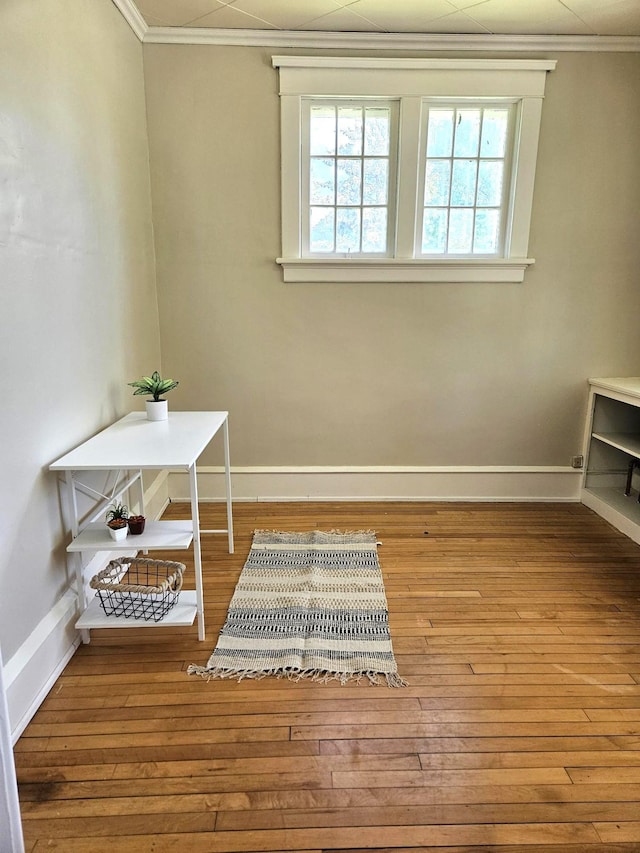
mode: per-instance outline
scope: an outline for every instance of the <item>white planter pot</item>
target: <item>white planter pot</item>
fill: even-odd
[[[147,419],[154,421],[166,420],[168,417],[168,401],[166,400],[152,401],[154,400],[147,400],[146,405]]]
[[[107,528],[112,539],[116,541],[120,541],[125,540],[128,534],[128,526],[126,525],[121,528],[113,528],[108,525],[107,524]]]

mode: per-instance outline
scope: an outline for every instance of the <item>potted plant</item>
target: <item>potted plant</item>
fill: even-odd
[[[130,515],[128,518],[128,523],[129,533],[132,535],[139,535],[143,533],[145,526],[146,519],[144,515]]]
[[[106,517],[107,526],[112,539],[119,541],[123,540],[127,537],[128,531],[128,519],[129,515],[127,506],[121,503],[114,502],[107,512]]]
[[[180,383],[170,379],[162,379],[158,371],[156,371],[150,376],[143,376],[141,380],[128,383],[128,385],[137,389],[133,392],[134,396],[151,394],[151,399],[146,401],[147,418],[150,420],[165,420],[168,416],[168,407],[166,399],[162,399],[163,395],[174,389]]]

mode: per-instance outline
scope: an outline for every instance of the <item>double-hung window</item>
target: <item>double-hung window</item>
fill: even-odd
[[[308,132],[304,134],[302,160],[308,173],[302,185],[303,199],[303,253],[310,257],[344,253],[361,257],[385,255],[393,242],[395,169],[397,158],[397,104],[393,102],[351,102],[306,99],[303,103],[303,123]]]
[[[461,256],[482,257],[499,256],[504,242],[504,229],[508,199],[506,191],[509,184],[511,146],[507,145],[514,116],[514,106],[499,103],[467,105],[463,102],[444,106],[427,104],[425,109],[426,147],[424,158],[424,190],[419,222],[418,244],[421,256],[446,257]]]
[[[528,240],[541,109],[546,72],[555,68],[555,62],[524,60],[407,60],[299,57],[273,57],[273,63],[280,71],[282,170],[282,258],[278,258],[287,281],[521,281],[529,263]]]

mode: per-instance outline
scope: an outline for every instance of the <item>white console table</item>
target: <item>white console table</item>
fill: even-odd
[[[618,378],[589,379],[589,402],[584,441],[584,469],[581,496],[582,502],[636,542],[640,543],[640,508],[637,476],[631,463],[640,460],[640,377]]]
[[[89,629],[109,627],[137,627],[165,625],[192,625],[197,614],[199,639],[204,640],[205,635],[200,534],[205,533],[227,533],[230,554],[234,549],[231,493],[228,412],[170,412],[166,421],[149,421],[144,413],[129,414],[50,465],[51,470],[64,472],[72,538],[67,550],[75,556],[80,616],[76,624],[85,642],[89,642]],[[155,549],[188,549],[193,541],[195,590],[182,590],[177,604],[160,623],[104,615],[96,597],[87,605],[84,583],[84,556],[103,551],[145,551]],[[112,540],[103,519],[109,503],[135,485],[142,515],[144,511],[142,471],[153,470],[180,470],[189,472],[191,519],[187,521],[147,521],[144,533],[138,536],[128,536],[122,543]],[[226,491],[227,528],[220,530],[200,530],[196,462],[203,451],[219,430],[223,429]],[[81,481],[79,471],[116,471],[116,485],[108,498]],[[98,500],[98,507],[82,522],[78,508],[78,491]]]

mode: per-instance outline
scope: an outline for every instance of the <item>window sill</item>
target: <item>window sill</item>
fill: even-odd
[[[426,282],[452,283],[457,282],[522,282],[527,267],[535,262],[528,258],[506,259],[396,259],[392,258],[378,259],[364,258],[360,259],[326,258],[301,259],[297,258],[277,258],[276,262],[283,266],[284,282]]]

